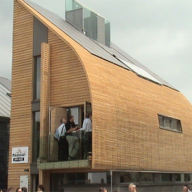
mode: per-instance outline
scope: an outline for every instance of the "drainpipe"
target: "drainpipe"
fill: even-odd
[[[112,170],[110,170],[111,182],[111,192],[112,192],[112,178],[113,180],[112,174],[113,176]]]

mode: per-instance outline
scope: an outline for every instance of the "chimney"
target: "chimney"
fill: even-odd
[[[74,0],[66,0],[65,13],[65,17],[66,21],[72,25],[74,27],[83,33],[83,34],[92,39],[107,46],[110,46],[110,23],[101,16],[89,9],[81,5],[81,4]]]

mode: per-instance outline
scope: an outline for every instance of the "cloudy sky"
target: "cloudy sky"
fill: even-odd
[[[186,0],[122,0],[80,0],[78,1],[100,14],[110,21],[111,25],[111,34],[112,42],[119,46],[129,54],[139,61],[183,93],[189,100],[192,103],[192,44],[192,13],[191,9],[192,5],[192,1]],[[1,25],[0,34],[0,76],[11,79],[12,47],[12,36],[13,14],[13,0],[0,0],[0,21]],[[65,6],[65,0],[30,0],[56,13],[60,16],[64,18]]]

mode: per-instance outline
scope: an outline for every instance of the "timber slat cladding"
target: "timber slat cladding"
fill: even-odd
[[[24,169],[29,169],[29,163],[23,164],[11,164],[12,156],[12,147],[22,147],[29,146],[29,159],[30,161],[31,143],[31,112],[32,90],[32,65],[33,61],[32,57],[32,53],[33,25],[33,16],[18,3],[15,0],[14,14],[14,28],[19,30],[14,30],[13,39],[13,60],[12,71],[13,69],[12,78],[12,108],[11,115],[10,136],[9,159],[8,185],[10,187],[18,188],[20,181],[20,175],[29,175],[29,173],[25,172],[24,173]]]
[[[76,55],[73,51],[66,43],[62,41],[54,34],[49,30],[48,37],[48,42],[51,47],[51,67],[50,72],[51,70],[50,83],[50,98],[51,106],[56,106],[69,105],[69,106],[73,103],[79,103],[83,104],[85,100],[86,101],[90,101],[89,88],[86,76],[82,66]]]

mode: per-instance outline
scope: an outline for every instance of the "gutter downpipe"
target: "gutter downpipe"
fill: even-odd
[[[112,178],[113,174],[113,172],[112,174],[113,170],[110,170],[111,182],[111,192],[112,192],[112,182],[113,176]]]

